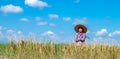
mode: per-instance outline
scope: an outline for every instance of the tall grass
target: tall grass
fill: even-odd
[[[78,45],[80,46],[73,44],[56,44],[51,42],[43,43],[39,43],[35,41],[26,41],[20,40],[20,41],[16,43],[14,41],[10,41],[12,42],[8,44],[0,44],[0,58],[16,59],[120,59],[120,46],[116,46],[102,45],[93,44],[89,45],[86,44],[82,45]]]

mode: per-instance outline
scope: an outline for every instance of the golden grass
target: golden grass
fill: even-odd
[[[0,58],[15,59],[120,59],[120,46],[115,46],[103,45],[99,45],[95,44],[87,45],[87,44],[79,46],[74,44],[55,44],[50,42],[44,43],[38,43],[34,41],[35,42],[29,41],[24,41],[22,40],[17,43],[13,43],[15,42],[13,41],[12,40],[10,44],[5,44],[4,46],[0,46],[0,56],[3,56],[1,57]]]

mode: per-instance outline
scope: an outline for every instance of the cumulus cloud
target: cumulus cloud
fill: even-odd
[[[109,37],[112,37],[116,35],[120,35],[120,31],[117,30],[113,32],[108,34]]]
[[[96,32],[96,36],[103,36],[107,34],[107,32],[108,34],[107,29],[104,28],[102,29],[101,30]]]
[[[63,17],[63,20],[66,21],[70,21],[71,19],[71,17]]]
[[[48,30],[48,31],[43,33],[42,35],[46,35],[44,36],[49,35],[55,35],[52,31]]]
[[[28,22],[29,20],[26,18],[21,18],[20,21],[24,22]]]
[[[100,44],[113,45],[120,45],[120,41],[112,38],[108,38],[98,37],[94,37],[93,40],[92,44],[93,43]]]
[[[89,29],[86,34],[89,34],[90,33]]]
[[[59,15],[55,14],[50,14],[47,16],[51,19],[58,19],[59,17]]]
[[[37,16],[35,18],[36,21],[40,21],[41,19],[41,17]]]
[[[66,32],[60,32],[60,34],[64,34]]]
[[[25,2],[25,6],[26,5],[33,7],[37,7],[41,8],[48,7],[48,3],[46,2],[44,2],[40,0],[25,0],[24,4]]]
[[[0,26],[0,30],[2,30],[2,26]]]
[[[87,24],[87,18],[85,17],[81,18],[77,18],[73,21],[73,25],[80,24]]]
[[[23,9],[19,6],[17,6],[10,4],[3,6],[0,7],[0,11],[1,11],[5,13],[19,13],[23,11]]]
[[[19,31],[16,33],[21,35],[22,33],[22,31]]]
[[[33,32],[29,32],[28,34],[28,38],[32,39],[35,40],[36,40],[36,34]],[[28,40],[30,39],[26,39]]]
[[[4,37],[3,36],[2,32],[0,30],[0,38]]]
[[[81,1],[79,0],[75,0],[75,3],[79,3]]]
[[[14,33],[15,31],[11,29],[7,30],[7,33]]]
[[[0,27],[0,32],[2,30],[6,30],[8,28],[1,26]]]
[[[50,41],[55,42],[58,38],[58,37],[53,31],[49,30],[47,31],[42,33],[41,36],[41,37],[47,41]]]
[[[16,38],[17,36],[15,31],[11,29],[10,29],[6,31],[7,33],[6,34],[6,38],[10,40],[12,39],[16,40]]]
[[[57,25],[53,23],[52,23],[51,23],[48,25],[53,27]]]
[[[42,25],[47,25],[47,22],[39,22],[36,24],[41,26]]]

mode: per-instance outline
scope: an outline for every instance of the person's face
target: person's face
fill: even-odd
[[[81,33],[83,31],[82,28],[79,28],[79,32]]]

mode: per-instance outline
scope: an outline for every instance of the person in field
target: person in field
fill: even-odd
[[[75,26],[74,29],[76,31],[75,40],[76,44],[79,45],[86,43],[85,42],[86,35],[87,29],[84,25],[80,24],[79,24]]]

